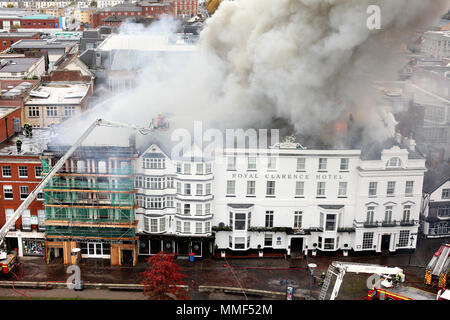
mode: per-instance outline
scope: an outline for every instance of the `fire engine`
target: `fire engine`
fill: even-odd
[[[374,275],[373,287],[368,291],[368,300],[448,300],[450,293],[442,289],[437,295],[420,289],[402,285],[405,281],[405,275],[401,268],[395,267],[382,266],[373,264],[353,263],[334,261],[329,267],[325,277],[319,297],[319,300],[325,300],[332,277],[336,275],[336,280],[329,299],[334,300],[338,294],[344,277],[347,272],[371,274]]]
[[[447,277],[450,270],[450,244],[442,244],[439,249],[433,256],[426,268],[425,277],[425,284],[432,285],[436,283],[439,288],[445,289],[447,284]]]

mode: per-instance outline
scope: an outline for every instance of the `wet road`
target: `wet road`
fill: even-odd
[[[309,297],[310,281],[310,274],[306,267],[307,263],[313,262],[318,265],[315,275],[320,276],[321,272],[326,272],[329,264],[334,260],[370,263],[401,267],[406,273],[406,284],[433,292],[438,292],[423,284],[423,278],[426,266],[434,253],[442,242],[450,242],[450,238],[443,239],[420,240],[417,250],[413,253],[401,253],[386,255],[355,255],[347,257],[339,256],[318,256],[305,259],[275,259],[271,258],[239,259],[205,259],[192,262],[185,260],[178,259],[177,263],[182,267],[182,272],[187,275],[186,284],[195,279],[197,285],[206,286],[218,286],[244,288],[284,292],[285,288],[285,278],[290,286],[294,287],[295,296]],[[146,261],[140,261],[137,267],[111,267],[108,260],[100,260],[84,259],[80,265],[82,280],[86,283],[120,283],[139,284],[142,279],[142,273],[146,267]],[[15,270],[21,281],[36,281],[65,282],[68,276],[65,265],[55,264],[46,265],[42,258],[25,257],[21,259],[23,267]],[[361,299],[367,297],[366,279],[369,275],[346,274],[338,299]],[[223,294],[192,293],[192,299],[243,299],[243,296]],[[312,287],[312,296],[317,298],[320,288],[315,282]],[[13,276],[3,276],[1,280],[14,280]]]

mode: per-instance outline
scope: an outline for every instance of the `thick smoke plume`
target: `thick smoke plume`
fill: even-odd
[[[388,107],[379,107],[375,102],[377,98],[372,86],[373,80],[396,80],[397,72],[405,61],[399,58],[399,50],[407,35],[434,22],[450,5],[448,0],[244,0],[236,2],[223,2],[214,15],[209,19],[194,53],[185,59],[168,55],[151,61],[144,61],[138,87],[114,97],[112,102],[98,108],[74,125],[76,129],[63,131],[66,137],[73,132],[79,133],[96,117],[125,122],[146,125],[160,112],[172,113],[171,127],[191,128],[194,120],[203,120],[204,127],[227,128],[272,128],[281,121],[298,135],[310,140],[301,142],[307,146],[318,143],[340,146],[334,130],[337,123],[347,122],[351,113],[362,139],[382,140],[394,134],[395,123]],[[148,34],[174,30],[165,19],[162,25],[140,28],[124,25],[121,34]],[[381,30],[369,30],[366,23],[368,18],[367,9],[369,5],[378,5],[381,9]],[[116,143],[120,137],[116,135],[98,133],[92,143]]]

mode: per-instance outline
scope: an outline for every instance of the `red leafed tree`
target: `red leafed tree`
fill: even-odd
[[[144,289],[144,294],[148,296],[149,299],[154,300],[189,300],[188,291],[181,287],[184,283],[182,279],[188,277],[181,272],[181,268],[174,262],[174,254],[165,254],[164,252],[160,252],[155,255],[147,259],[147,261],[150,265],[144,273],[143,271],[144,279],[142,282]]]

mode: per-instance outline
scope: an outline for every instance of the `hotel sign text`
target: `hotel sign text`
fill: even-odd
[[[308,180],[313,178],[314,176],[316,180],[340,180],[344,179],[342,175],[338,174],[317,174],[313,175],[307,174],[286,174],[268,173],[261,175],[257,173],[233,173],[231,179],[258,179],[263,176],[267,180]]]

